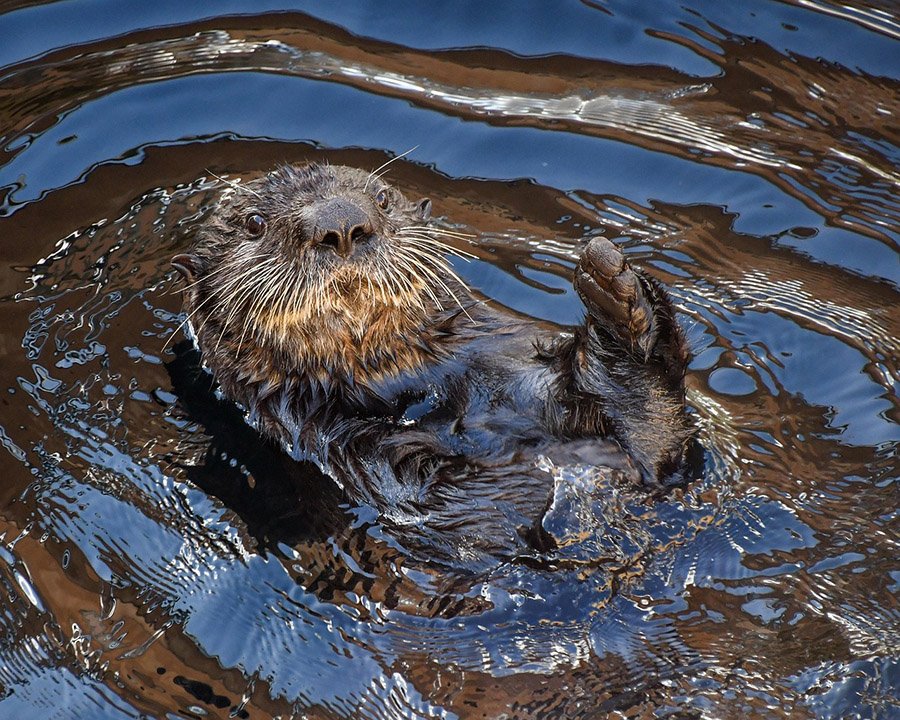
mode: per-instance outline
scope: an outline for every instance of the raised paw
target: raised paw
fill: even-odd
[[[656,325],[653,310],[640,278],[629,266],[622,252],[611,242],[604,238],[594,238],[588,244],[581,256],[574,280],[575,289],[587,307],[589,319],[616,338],[627,350],[636,351],[646,359],[652,351],[656,336]]]

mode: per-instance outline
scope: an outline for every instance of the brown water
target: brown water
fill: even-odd
[[[900,718],[900,640],[897,459],[900,322],[898,311],[900,14],[895,3],[817,0],[733,3],[309,3],[296,10],[271,3],[154,3],[110,2],[0,3],[0,458],[0,718],[266,717],[347,718]],[[367,506],[349,507],[329,483],[264,446],[228,406],[191,381],[195,361],[178,332],[180,301],[168,260],[185,246],[184,231],[214,198],[223,177],[253,179],[279,163],[317,160],[373,168],[416,145],[416,151],[392,165],[391,181],[415,196],[430,196],[443,220],[478,234],[472,263],[455,263],[466,281],[498,305],[557,324],[577,323],[582,311],[569,280],[580,247],[594,234],[614,237],[669,288],[696,355],[689,372],[690,401],[706,456],[703,478],[652,503],[606,481],[588,468],[554,468],[561,549],[451,585],[414,562]]]

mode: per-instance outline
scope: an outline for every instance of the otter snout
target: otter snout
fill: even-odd
[[[307,233],[313,246],[329,247],[342,258],[350,257],[355,245],[368,239],[374,232],[370,216],[351,199],[337,197],[325,200],[307,209],[306,218]]]

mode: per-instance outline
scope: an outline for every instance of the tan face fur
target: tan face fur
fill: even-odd
[[[298,368],[317,373],[340,368],[351,373],[388,372],[414,362],[406,340],[430,316],[452,306],[458,281],[443,254],[449,249],[439,238],[445,233],[427,225],[430,201],[412,202],[374,175],[352,168],[311,164],[302,168],[284,167],[254,182],[230,187],[199,230],[192,253],[176,257],[172,262],[188,279],[184,302],[198,343],[206,355],[226,352],[237,358],[248,353],[266,360],[268,371],[290,372]]]

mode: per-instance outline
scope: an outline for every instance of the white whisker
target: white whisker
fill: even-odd
[[[374,178],[377,179],[381,177],[378,173],[395,161],[400,159],[408,155],[417,149],[420,146],[416,145],[403,153],[390,159],[374,170],[369,175],[364,186],[363,192],[366,192],[370,181]]]
[[[223,177],[213,172],[207,168],[206,171],[215,178],[232,188],[239,191],[245,191],[261,199],[263,198],[258,192],[248,187]]]

